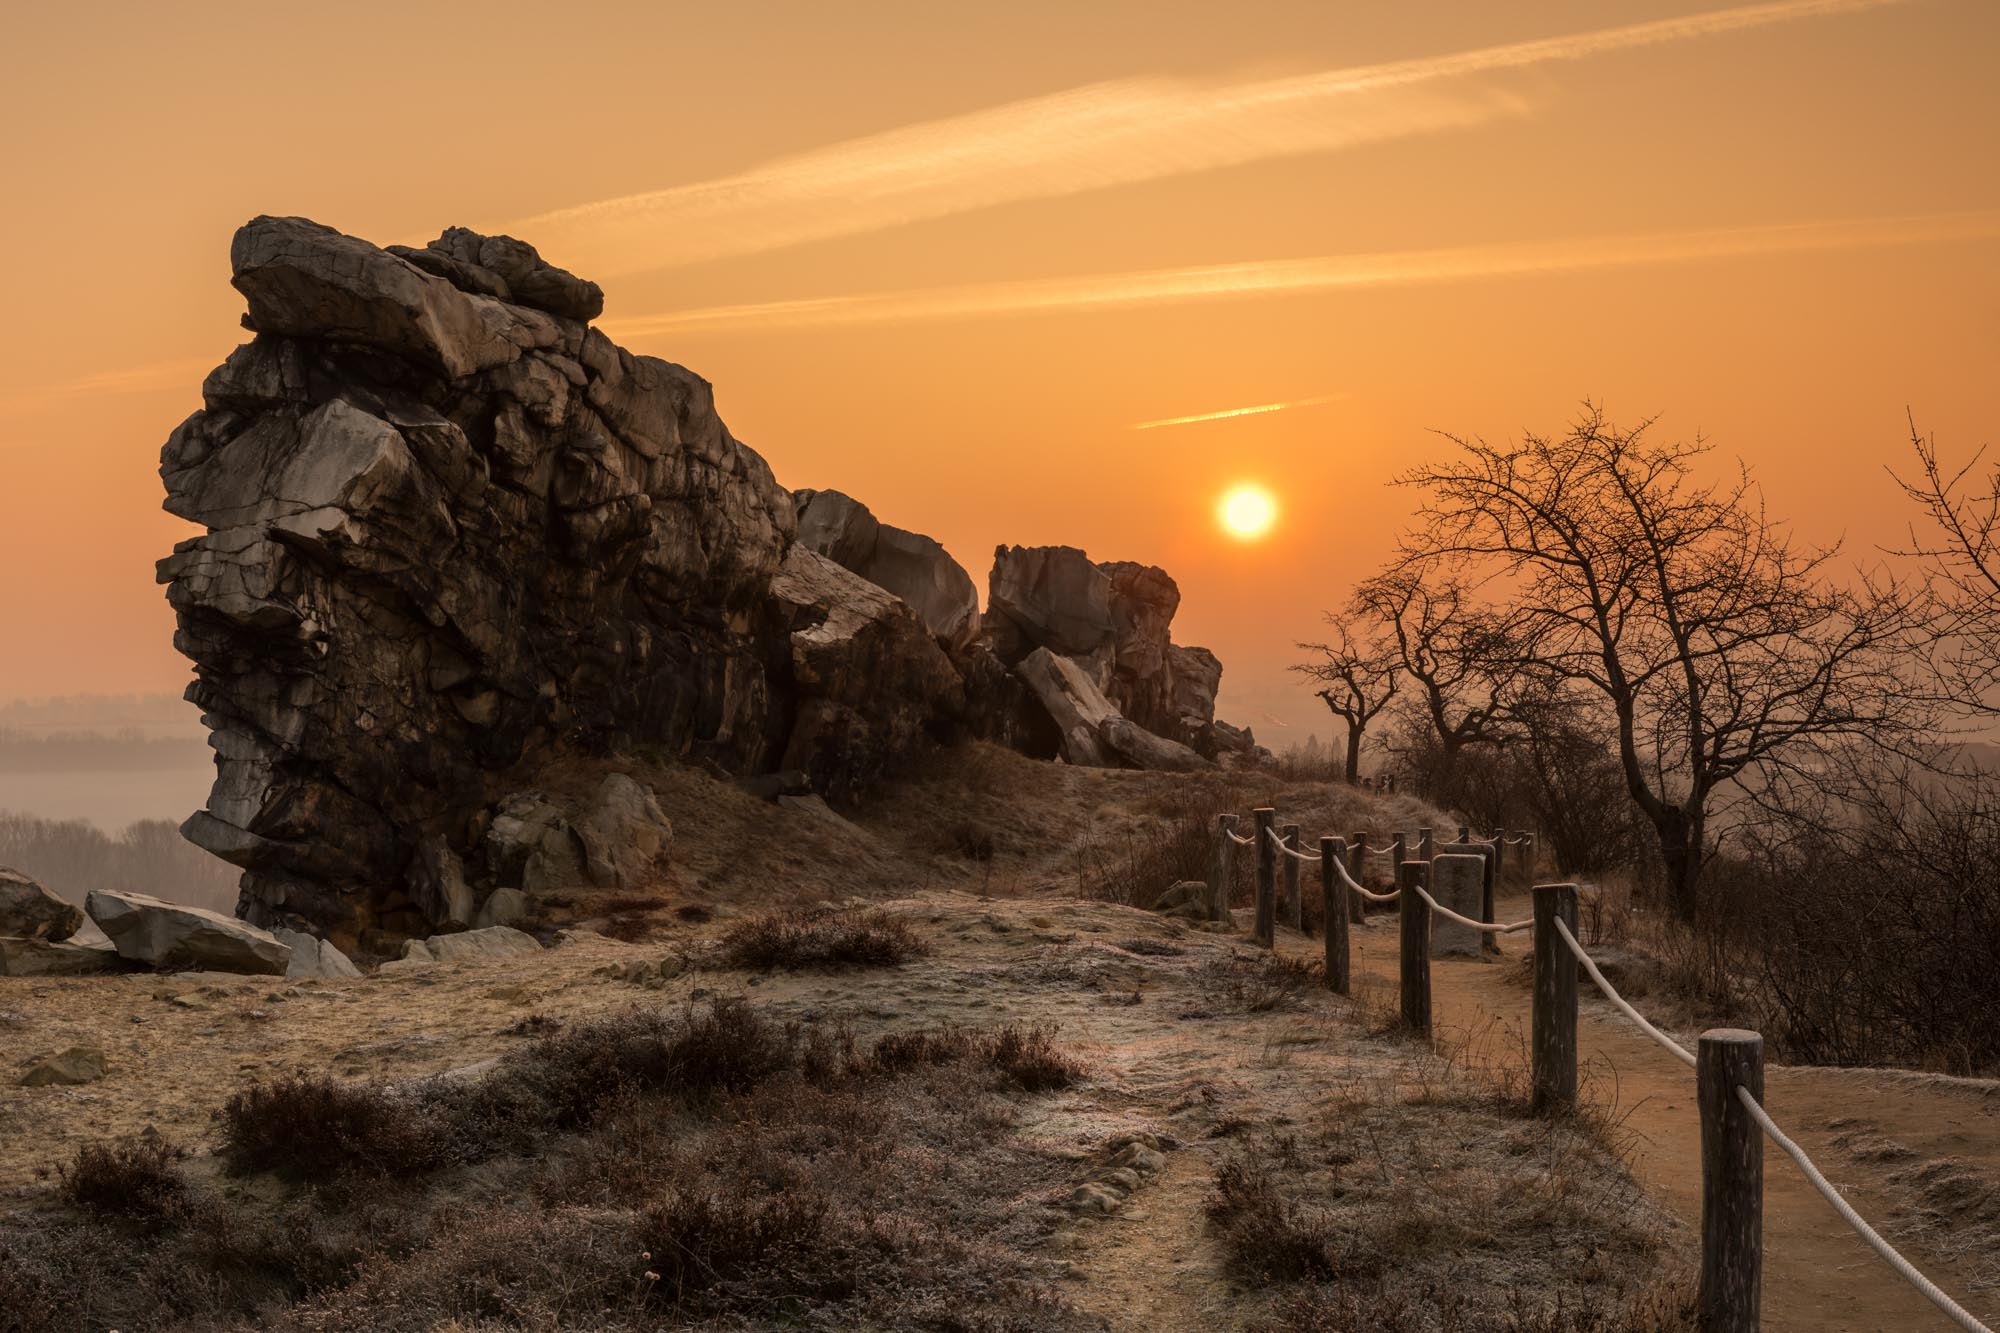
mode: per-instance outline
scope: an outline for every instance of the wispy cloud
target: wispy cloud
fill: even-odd
[[[1470,75],[1538,66],[1831,15],[1902,5],[1911,0],[1777,0],[1764,3],[1437,56],[1256,80],[1131,79],[1102,83],[833,144],[730,176],[553,211],[510,224],[562,263],[599,277],[769,249],[991,207],[1477,124],[1528,109],[1521,97],[1494,88],[1438,86]]]
[[[57,405],[83,397],[133,394],[176,389],[190,390],[198,388],[208,371],[215,366],[219,357],[199,359],[177,359],[117,370],[100,372],[55,383],[0,392],[0,410],[13,411]]]
[[[1139,431],[1196,424],[1311,407],[1336,401],[1349,396],[1343,393],[1331,393],[1304,398],[1252,405],[1202,413],[1134,423],[1128,429]]]
[[[711,307],[605,322],[606,332],[628,340],[681,332],[844,325],[1146,305],[1579,271],[1777,254],[2000,238],[2000,210],[1977,211],[1713,229],[1249,262]]]

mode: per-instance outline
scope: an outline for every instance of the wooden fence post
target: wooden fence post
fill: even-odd
[[[1471,841],[1471,830],[1469,826],[1465,825],[1460,825],[1458,831],[1458,836],[1457,840],[1461,843],[1465,843]]]
[[[1435,845],[1432,827],[1419,827],[1418,832],[1418,843],[1416,855],[1416,859],[1426,862],[1433,860]]]
[[[1366,885],[1365,877],[1367,857],[1367,831],[1356,831],[1351,848],[1350,875],[1356,884]],[[1365,904],[1360,895],[1350,891],[1347,895],[1347,918],[1352,923],[1359,924],[1365,922]]]
[[[1763,1131],[1736,1096],[1739,1085],[1761,1102],[1764,1090],[1762,1038],[1756,1033],[1734,1029],[1712,1029],[1701,1034],[1697,1056],[1697,1096],[1700,1112],[1703,1188],[1701,1261],[1697,1327],[1704,1333],[1757,1333],[1760,1316],[1762,1175]]]
[[[1495,829],[1493,836],[1493,850],[1495,894],[1504,891],[1504,875],[1506,864],[1506,834],[1504,829]]]
[[[1271,808],[1258,808],[1253,811],[1256,848],[1256,893],[1252,939],[1254,943],[1274,948],[1275,934],[1275,901],[1276,889],[1275,862],[1276,852],[1270,835],[1275,826],[1275,810]]]
[[[1210,869],[1208,919],[1212,921],[1221,921],[1227,919],[1229,909],[1228,900],[1232,879],[1234,842],[1233,837],[1238,818],[1235,814],[1223,814],[1218,817],[1218,827],[1215,847]]]
[[[1390,862],[1390,876],[1392,884],[1399,882],[1400,867],[1409,854],[1407,832],[1398,831],[1393,835]]]
[[[1578,918],[1578,889],[1573,883],[1534,886],[1533,891],[1534,948],[1531,1111],[1536,1114],[1561,1113],[1573,1108],[1577,1097],[1577,1040],[1578,970],[1575,957],[1557,933],[1555,923],[1560,919],[1574,934]]]
[[[1327,987],[1335,994],[1346,995],[1350,993],[1350,944],[1348,915],[1345,899],[1359,899],[1346,888],[1341,869],[1348,853],[1344,840],[1337,837],[1322,837],[1320,841],[1322,902],[1325,966]]]
[[[1405,1027],[1428,1039],[1432,1033],[1431,993],[1428,948],[1430,910],[1414,890],[1425,882],[1428,863],[1420,860],[1400,862],[1398,874],[1400,928],[1400,1014]]]
[[[1295,930],[1303,929],[1300,862],[1295,856],[1287,855],[1284,859],[1283,888],[1281,918],[1283,924]],[[1295,852],[1301,850],[1300,825],[1290,822],[1280,828],[1281,839],[1287,849]]]

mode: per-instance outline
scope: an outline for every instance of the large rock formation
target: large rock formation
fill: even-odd
[[[928,536],[879,522],[867,506],[836,490],[795,491],[799,542],[901,599],[948,649],[959,649],[970,643],[979,628],[978,598],[971,576],[938,542]]]
[[[230,257],[253,336],[206,379],[203,407],[173,432],[161,454],[168,510],[205,528],[160,564],[218,761],[217,783],[185,835],[244,870],[239,910],[254,925],[305,931],[381,957],[405,941],[492,918],[496,891],[642,882],[667,849],[668,828],[633,855],[592,848],[588,809],[556,808],[540,791],[550,765],[643,747],[739,776],[800,769],[825,796],[856,793],[929,740],[970,733],[1053,754],[1057,727],[1013,668],[1039,647],[1076,661],[1116,710],[1096,729],[1109,763],[1179,765],[1179,746],[1209,725],[1219,667],[1168,641],[1179,590],[1162,570],[1135,564],[1096,565],[1070,548],[1003,548],[993,573],[987,634],[966,572],[930,538],[887,525],[836,491],[789,493],[716,416],[709,384],[681,366],[624,351],[593,327],[603,293],[514,239],[452,229],[425,248],[380,248],[302,219],[262,217],[238,231]],[[622,829],[651,824],[647,798],[620,792]]]
[[[1078,663],[1121,715],[1148,733],[1187,745],[1196,743],[1213,721],[1215,697],[1222,665],[1208,650],[1172,644],[1171,623],[1181,601],[1178,585],[1163,569],[1134,562],[1092,562],[1083,551],[1063,546],[1027,547],[999,546],[989,580],[988,612],[982,641],[1004,664],[1016,668],[1040,648]]]
[[[708,384],[678,365],[625,352],[587,324],[602,296],[519,242],[453,229],[425,250],[386,251],[301,219],[258,218],[237,233],[231,260],[255,336],[204,383],[205,406],[173,433],[161,456],[169,510],[208,529],[161,563],[217,755],[218,783],[186,835],[246,871],[240,910],[255,923],[310,928],[352,946],[371,927],[390,939],[463,922],[471,908],[456,879],[492,884],[480,857],[477,818],[557,751],[607,753],[640,742],[737,772],[762,771],[794,748],[793,719],[816,711],[796,706],[795,674],[803,657],[849,713],[869,711],[826,642],[801,650],[794,636],[829,609],[769,597],[795,532],[794,503],[759,456],[734,440],[715,413]],[[895,707],[930,708],[907,674]],[[956,680],[938,681],[947,711]]]

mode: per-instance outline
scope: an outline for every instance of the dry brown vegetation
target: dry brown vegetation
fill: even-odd
[[[1009,1097],[1069,1086],[1085,1068],[1043,1029],[931,1030],[860,1043],[844,1028],[770,1021],[739,1001],[666,1013],[639,1010],[544,1036],[477,1079],[382,1086],[300,1077],[237,1094],[221,1112],[222,1159],[233,1171],[272,1176],[277,1198],[192,1181],[168,1148],[148,1143],[86,1146],[61,1176],[60,1193],[78,1215],[0,1229],[0,1329],[228,1327],[241,1320],[279,1329],[434,1329],[449,1322],[516,1328],[640,1328],[667,1322],[780,1318],[787,1326],[1038,1330],[1082,1326],[1049,1286],[1047,1266],[1024,1255],[1040,1224],[1018,1194],[1023,1181],[1057,1182],[1060,1166],[1014,1142]]]
[[[904,921],[881,912],[850,909],[811,908],[763,914],[729,929],[722,938],[722,956],[733,966],[755,970],[816,968],[823,969],[896,966],[925,953],[925,943]]]

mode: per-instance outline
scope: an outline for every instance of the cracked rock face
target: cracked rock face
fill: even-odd
[[[168,510],[207,529],[160,564],[217,756],[218,779],[208,804],[184,829],[192,840],[247,870],[240,909],[253,923],[308,928],[352,944],[363,929],[422,935],[465,908],[439,849],[476,851],[470,817],[517,787],[507,770],[562,749],[593,753],[644,742],[741,772],[760,768],[786,741],[772,695],[790,676],[783,630],[765,597],[795,532],[794,504],[759,456],[736,441],[716,415],[708,383],[678,365],[628,353],[582,322],[602,306],[596,287],[542,262],[526,244],[454,229],[425,251],[393,253],[302,219],[262,217],[243,227],[231,251],[253,338],[207,378],[202,409],[176,429],[161,453]]]
[[[997,547],[991,573],[984,640],[1003,663],[1017,668],[1039,648],[1076,662],[1122,716],[1150,734],[1188,745],[1212,722],[1222,666],[1210,651],[1171,643],[1171,623],[1180,603],[1180,588],[1164,569],[1135,562],[1094,562],[1081,550],[1064,546],[1022,547]]]
[[[801,770],[825,797],[857,795],[916,748],[969,733],[1053,754],[1059,726],[1015,667],[1040,647],[1073,662],[1105,709],[1086,747],[1107,763],[1186,766],[1182,741],[1210,723],[1220,664],[1167,638],[1180,591],[1161,569],[1093,562],[1072,548],[1001,548],[984,627],[971,578],[933,539],[884,524],[838,491],[789,493],[717,417],[709,384],[680,365],[622,350],[589,323],[604,307],[599,287],[546,262],[525,242],[453,228],[425,248],[379,247],[301,218],[258,217],[237,232],[230,256],[253,336],[206,378],[202,408],[172,432],[160,455],[168,510],[204,529],[159,564],[218,764],[210,800],[182,828],[192,841],[244,869],[239,912],[255,926],[300,931],[378,956],[410,939],[487,923],[551,887],[646,885],[670,856],[671,828],[646,788],[619,778],[578,809],[549,807],[536,793],[549,766],[643,749],[739,776]]]

